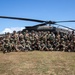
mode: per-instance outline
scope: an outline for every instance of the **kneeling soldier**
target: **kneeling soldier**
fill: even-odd
[[[10,49],[10,45],[8,39],[5,39],[4,41],[3,48],[3,50],[4,48],[3,53],[12,51]]]

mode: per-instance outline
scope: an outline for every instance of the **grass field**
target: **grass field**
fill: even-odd
[[[13,52],[4,54],[0,52],[0,75],[75,75],[75,53],[69,52],[50,52],[38,51],[35,51],[31,52]]]

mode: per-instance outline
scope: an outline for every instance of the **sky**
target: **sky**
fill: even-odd
[[[0,16],[8,16],[17,17],[28,18],[37,19],[49,21],[50,20],[55,21],[70,20],[75,20],[75,0],[0,0]],[[12,32],[14,30],[18,31],[19,30],[23,30],[21,29],[25,28],[25,26],[32,26],[37,24],[39,24],[35,22],[23,21],[18,20],[2,19],[0,17],[0,34],[3,33],[8,32]],[[61,24],[72,28],[75,29],[75,23],[59,23]]]

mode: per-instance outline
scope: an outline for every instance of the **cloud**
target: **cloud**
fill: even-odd
[[[23,27],[13,27],[9,28],[5,28],[0,34],[4,34],[5,32],[8,33],[6,32],[12,33],[15,29],[15,31],[19,31],[25,28]]]

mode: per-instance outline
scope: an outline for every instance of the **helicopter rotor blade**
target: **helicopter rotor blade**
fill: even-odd
[[[63,25],[57,24],[53,24],[56,25],[60,26],[66,28],[67,28],[71,30],[75,31],[75,29],[73,29],[69,27]]]
[[[75,20],[70,20],[66,21],[56,21],[56,23],[68,22],[75,22]]]
[[[46,21],[33,19],[25,18],[13,17],[4,16],[0,16],[0,18],[10,19],[19,20],[28,21],[39,22],[41,23],[46,22]]]

